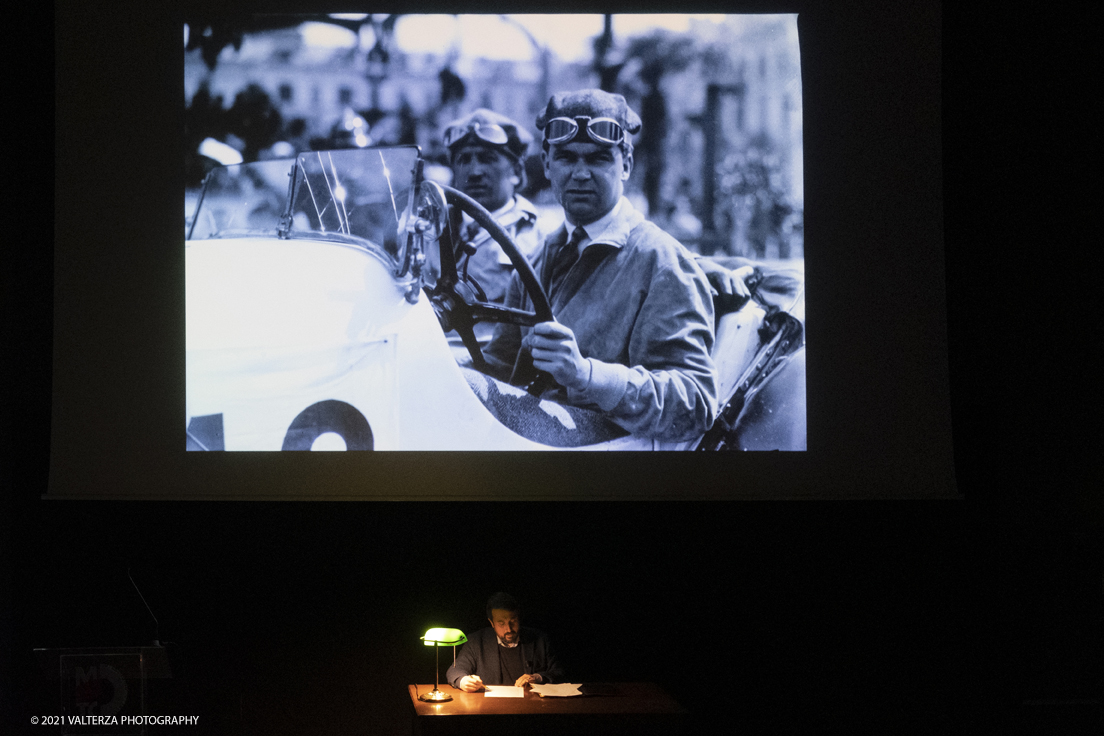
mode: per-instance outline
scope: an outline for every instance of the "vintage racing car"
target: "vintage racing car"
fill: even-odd
[[[208,174],[194,214],[186,223],[186,429],[188,450],[484,450],[805,449],[805,384],[803,302],[794,280],[759,268],[748,282],[754,298],[718,319],[715,352],[722,409],[713,428],[701,438],[674,444],[631,435],[596,411],[548,402],[525,390],[490,378],[478,370],[483,359],[471,326],[480,321],[502,321],[528,325],[553,318],[548,301],[529,263],[484,209],[462,193],[425,178],[418,147],[402,146],[302,153],[295,158],[219,167]],[[484,225],[511,259],[535,307],[530,313],[483,301],[480,290],[457,268],[452,224],[459,209]],[[459,335],[471,358],[459,361],[446,336],[451,330]]]

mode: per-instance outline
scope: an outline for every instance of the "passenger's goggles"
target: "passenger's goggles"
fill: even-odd
[[[545,140],[551,144],[559,144],[572,139],[579,133],[580,125],[585,128],[587,135],[595,142],[606,145],[619,145],[624,139],[625,135],[622,126],[616,121],[611,118],[602,118],[592,119],[587,116],[578,116],[574,118],[564,117],[554,118],[548,122],[544,130]]]
[[[452,126],[445,131],[444,140],[445,147],[451,147],[469,135],[473,134],[483,141],[496,145],[505,145],[509,140],[509,135],[505,128],[497,124],[488,124],[476,122],[471,122],[465,125]]]

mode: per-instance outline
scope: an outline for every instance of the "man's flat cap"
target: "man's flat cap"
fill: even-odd
[[[540,130],[544,130],[549,120],[559,117],[574,118],[580,116],[595,118],[611,118],[619,123],[628,134],[636,134],[642,125],[638,115],[630,108],[622,95],[611,93],[598,89],[584,89],[571,92],[553,94],[545,109],[536,119],[536,127]]]
[[[445,128],[444,143],[451,152],[462,144],[473,143],[503,150],[520,159],[524,156],[529,145],[533,139],[531,134],[514,120],[488,109],[480,108],[466,116],[452,122]],[[494,143],[497,132],[495,126],[506,132],[506,140],[502,143]]]

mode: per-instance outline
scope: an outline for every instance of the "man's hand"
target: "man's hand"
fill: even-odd
[[[542,677],[538,674],[525,674],[518,678],[514,685],[518,687],[522,687],[528,683],[539,684],[542,682]]]
[[[583,390],[590,384],[590,364],[580,353],[573,333],[568,327],[553,321],[536,324],[523,341],[523,345],[531,350],[534,366],[551,374],[559,384],[570,389]]]
[[[478,675],[463,676],[459,682],[459,689],[466,692],[477,692],[484,689],[484,683]]]
[[[697,259],[697,263],[706,275],[715,296],[730,297],[737,297],[745,300],[751,296],[750,291],[744,281],[753,274],[754,270],[753,266],[745,266],[735,269],[727,269],[706,256]]]

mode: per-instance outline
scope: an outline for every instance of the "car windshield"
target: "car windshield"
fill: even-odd
[[[221,167],[212,171],[206,181],[200,203],[191,225],[189,240],[237,237],[247,235],[334,240],[359,244],[399,265],[405,257],[406,237],[399,237],[404,211],[408,204],[418,149],[412,146],[307,152],[294,159],[266,161]],[[291,196],[290,220],[284,218]],[[289,176],[296,177],[289,190]]]

